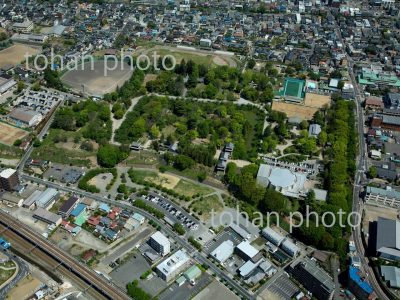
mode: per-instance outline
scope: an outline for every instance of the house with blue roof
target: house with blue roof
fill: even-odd
[[[86,210],[86,205],[82,203],[79,203],[75,208],[70,214],[70,216],[74,217],[75,218],[79,216],[80,214]]]
[[[111,209],[109,205],[105,203],[101,203],[99,207],[99,211],[100,210],[104,212],[108,213]]]
[[[373,289],[370,285],[365,279],[366,278],[361,277],[361,273],[359,269],[353,266],[349,266],[349,290],[358,298],[356,299],[365,300],[371,299],[371,295],[374,293]]]

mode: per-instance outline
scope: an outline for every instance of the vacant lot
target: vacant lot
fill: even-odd
[[[205,197],[195,201],[191,204],[191,209],[198,214],[201,218],[205,220],[208,219],[213,210],[216,214],[217,213],[223,210],[223,205],[220,201],[217,195],[210,195],[212,196]]]
[[[8,145],[13,145],[14,142],[19,139],[22,139],[28,135],[28,132],[23,130],[4,123],[0,123],[0,143]]]
[[[174,189],[177,193],[187,196],[191,197],[195,195],[206,195],[212,193],[214,190],[208,187],[193,183],[183,179],[181,179]]]
[[[309,107],[313,107],[321,109],[322,108],[326,106],[329,106],[331,102],[331,98],[330,96],[315,94],[310,93],[306,93],[304,103],[305,106]]]
[[[8,299],[25,299],[33,294],[31,292],[36,290],[40,287],[41,283],[37,278],[32,277],[32,275],[29,275],[22,280],[10,291],[8,295],[7,294]]]
[[[289,118],[292,117],[299,117],[303,119],[310,120],[312,119],[314,115],[319,109],[314,107],[307,107],[307,106],[288,103],[282,102],[273,102],[272,108],[273,110],[285,113]]]
[[[0,68],[6,67],[9,66],[14,66],[24,62],[25,58],[24,55],[27,54],[31,56],[35,55],[41,52],[41,48],[38,48],[21,44],[16,44],[14,45],[1,51],[0,52]]]
[[[115,91],[117,87],[121,87],[125,81],[126,81],[132,76],[132,70],[130,65],[118,63],[115,69],[114,68],[115,61],[111,60],[101,60],[93,62],[93,67],[90,61],[77,67],[77,70],[72,70],[63,75],[61,79],[66,85],[79,92],[82,92],[89,95],[100,97],[107,93]]]

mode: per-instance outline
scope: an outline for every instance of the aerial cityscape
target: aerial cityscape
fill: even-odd
[[[332,299],[387,300],[400,299],[400,1],[393,0],[0,0],[0,299],[23,300],[27,299],[198,300],[218,299],[281,300]]]

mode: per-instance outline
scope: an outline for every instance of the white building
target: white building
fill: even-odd
[[[8,78],[0,77],[0,95],[6,92],[10,89],[18,83],[13,79],[11,78]]]
[[[149,243],[152,248],[160,254],[160,255],[165,256],[170,253],[170,242],[166,236],[161,233],[162,232],[156,231],[150,238],[150,239]]]
[[[229,257],[231,257],[234,251],[234,245],[232,241],[230,240],[226,240],[218,246],[215,250],[211,252],[210,256],[216,260],[221,264],[225,262]]]
[[[289,169],[267,165],[268,164],[261,164],[258,171],[257,178],[257,183],[265,187],[271,186],[275,188],[275,190],[286,196],[295,198],[304,197],[307,193],[307,189],[305,188],[305,184],[307,180],[306,174],[298,172],[295,172]]]
[[[293,257],[297,256],[300,250],[298,249],[300,248],[288,239],[285,239],[282,243],[281,245],[282,249],[292,257]]]
[[[262,230],[262,234],[264,237],[265,238],[272,243],[277,246],[280,246],[283,241],[284,241],[285,237],[275,231],[271,228],[270,227],[266,227]]]
[[[40,113],[30,109],[20,108],[16,108],[10,112],[9,117],[12,120],[18,124],[21,124],[28,127],[32,127],[37,125],[42,121],[43,117]]]
[[[171,280],[181,272],[186,266],[190,259],[186,252],[182,250],[179,250],[162,262],[156,267],[156,271],[159,276],[167,282]]]

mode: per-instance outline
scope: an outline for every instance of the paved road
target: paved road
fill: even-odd
[[[245,299],[254,299],[253,295],[225,273],[225,272],[217,267],[213,262],[209,260],[205,253],[199,252],[186,240],[182,238],[167,226],[163,222],[147,212],[143,210],[130,205],[121,203],[121,201],[116,201],[70,187],[65,187],[53,182],[51,182],[38,178],[24,174],[21,174],[22,179],[35,182],[41,184],[58,189],[59,190],[71,193],[75,193],[84,197],[86,197],[115,206],[134,212],[139,212],[148,219],[150,219],[162,227],[162,229],[166,234],[174,239],[182,248],[186,249],[187,253],[193,257],[202,264],[207,265],[219,278],[223,279],[228,283],[229,287],[233,289]]]
[[[89,283],[101,294],[110,299],[126,300],[130,298],[122,291],[87,267],[87,266],[81,263],[59,248],[43,238],[40,234],[34,231],[28,226],[20,222],[6,213],[0,210],[0,223],[4,226],[8,227],[10,232],[15,233],[27,241],[47,254],[47,256],[53,258],[62,265],[69,269],[70,273],[75,275]]]
[[[363,184],[364,173],[367,169],[367,154],[364,136],[364,113],[361,104],[363,100],[363,96],[362,95],[354,74],[354,60],[346,53],[349,66],[348,68],[350,76],[355,92],[357,123],[357,128],[359,136],[359,154],[357,158],[357,168],[355,178],[353,193],[353,199],[352,208],[353,212],[357,212],[361,217],[362,213],[363,207],[362,201],[359,196],[362,187],[358,184]],[[367,280],[372,286],[378,298],[382,300],[390,300],[382,289],[372,269],[369,264],[369,260],[366,255],[366,251],[362,239],[361,226],[356,226],[353,230],[353,236],[356,248],[356,251],[361,260],[361,270],[366,276]],[[340,29],[335,20],[335,31],[343,46],[346,45],[341,35]]]
[[[4,287],[0,290],[0,299],[6,299],[6,297],[9,291],[14,287],[24,278],[29,274],[29,268],[27,264],[21,259],[19,257],[15,256],[10,252],[8,251],[3,252],[3,253],[15,262],[18,268],[18,272],[16,276]]]

